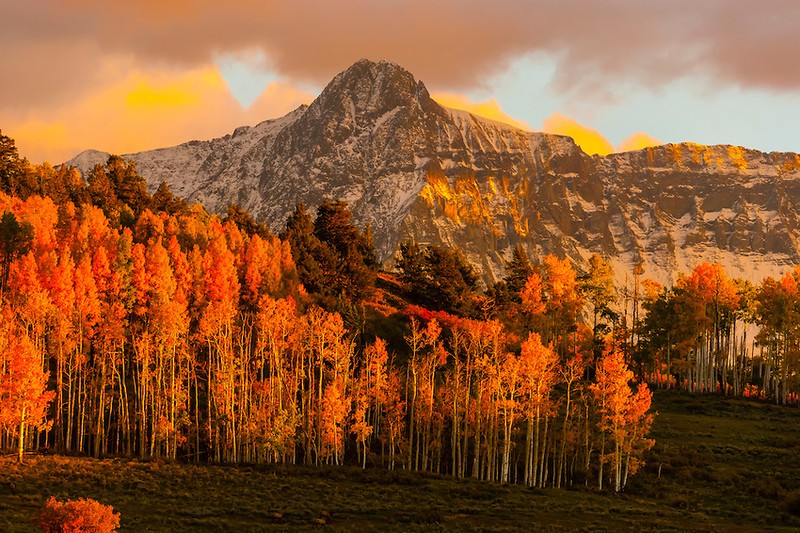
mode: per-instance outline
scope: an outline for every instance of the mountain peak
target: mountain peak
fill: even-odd
[[[354,70],[361,70],[366,69],[374,71],[389,71],[402,73],[412,75],[408,71],[399,65],[393,62],[384,60],[374,61],[366,58],[362,58],[357,61],[342,73]]]
[[[89,149],[83,151],[67,162],[63,165],[70,166],[74,166],[85,176],[94,166],[98,164],[102,165],[106,163],[110,155],[109,153],[93,149]]]
[[[336,76],[309,107],[212,141],[195,142],[129,156],[153,190],[163,180],[176,193],[220,213],[230,202],[237,202],[278,231],[299,201],[312,207],[328,197],[347,200],[357,224],[370,225],[379,259],[389,264],[400,243],[409,240],[457,247],[488,281],[499,279],[511,250],[520,245],[536,256],[551,252],[581,265],[594,253],[610,258],[621,275],[642,264],[645,276],[666,284],[704,259],[723,263],[731,275],[756,281],[800,262],[800,154],[765,154],[732,146],[670,145],[602,157],[587,157],[569,137],[523,131],[440,107],[412,74],[392,62],[360,60]],[[87,165],[104,155],[93,152],[78,157]]]
[[[411,73],[395,63],[384,61],[375,62],[367,59],[361,59],[334,77],[311,106],[329,110],[344,106],[357,114],[379,116],[395,108],[410,106],[428,108],[436,104],[431,100],[427,90],[422,82],[418,82]]]
[[[337,80],[344,79],[364,79],[368,78],[377,79],[392,79],[390,80],[402,79],[407,82],[416,84],[416,81],[411,73],[399,65],[395,63],[383,60],[377,62],[368,59],[362,58],[336,76],[329,85],[334,84]]]

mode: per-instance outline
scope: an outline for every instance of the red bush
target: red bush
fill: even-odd
[[[92,499],[68,500],[62,503],[51,496],[40,512],[36,524],[44,533],[114,533],[119,526],[119,513],[114,513],[111,506],[102,504]]]

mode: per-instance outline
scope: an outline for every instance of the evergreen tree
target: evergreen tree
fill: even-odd
[[[4,294],[6,285],[8,280],[9,270],[11,263],[14,259],[27,253],[33,238],[33,227],[28,223],[24,222],[20,223],[11,211],[5,211],[0,219],[0,296]]]
[[[467,263],[457,251],[431,244],[422,250],[414,243],[401,244],[401,255],[397,264],[401,272],[401,278],[407,286],[411,297],[428,308],[444,311],[462,316],[474,316],[477,312],[477,305],[474,297],[477,290],[478,278],[471,266]]]
[[[90,172],[87,178],[87,187],[89,196],[93,204],[101,208],[111,218],[118,218],[110,216],[113,212],[122,210],[126,205],[133,215],[137,216],[151,205],[152,200],[146,189],[146,182],[136,171],[135,163],[126,160],[119,156],[111,155],[105,165],[96,165]],[[126,220],[119,223],[124,226],[129,226],[129,216],[125,215]]]
[[[320,241],[314,233],[314,226],[312,218],[303,203],[298,203],[293,213],[289,216],[284,231],[280,234],[281,239],[289,242],[300,282],[304,285],[305,289],[312,293],[321,293],[325,287],[325,270],[331,266],[323,264],[319,261],[327,262],[332,260],[330,254],[326,254]]]
[[[472,298],[477,289],[478,278],[471,267],[456,250],[437,246],[427,248],[427,260],[430,270],[429,298],[441,302],[442,310],[465,316],[472,316],[476,313],[475,304]]]
[[[347,208],[347,203],[340,200],[324,201],[318,208],[314,226],[314,233],[321,243],[328,246],[334,256],[332,277],[335,281],[335,290],[341,295],[353,300],[361,300],[368,297],[374,287],[377,267],[377,262],[372,244],[366,235],[357,229],[352,222],[352,214]]]
[[[677,327],[681,322],[681,318],[678,313],[679,309],[674,291],[666,288],[658,287],[643,300],[643,308],[646,314],[641,327],[640,346],[641,352],[646,353],[656,363],[661,362],[668,375],[673,372],[673,367],[681,369],[687,346],[692,340]],[[676,371],[676,381],[680,381],[678,376]]]
[[[289,218],[281,238],[290,242],[300,280],[308,291],[324,297],[341,298],[351,301],[363,300],[372,292],[375,283],[377,264],[369,235],[359,231],[351,222],[352,215],[346,207],[346,201],[324,201],[319,207],[317,217],[313,222],[304,205],[298,204],[296,210]]]
[[[427,284],[427,268],[425,252],[413,241],[400,244],[400,254],[396,264],[401,273],[401,279],[407,284],[409,291],[413,293],[415,288],[421,288]]]
[[[116,197],[124,204],[129,206],[133,212],[137,215],[150,206],[151,199],[146,190],[146,181],[139,175],[133,162],[126,160],[120,156],[112,155],[109,158],[105,166],[105,171],[116,194]]]
[[[597,254],[593,254],[590,259],[588,272],[579,278],[581,290],[590,304],[592,312],[593,350],[593,357],[595,361],[602,355],[605,344],[603,338],[611,329],[607,321],[616,322],[618,315],[612,308],[616,298],[616,292],[614,282],[614,273],[612,265]]]
[[[509,292],[517,299],[514,301],[519,301],[519,295],[531,274],[533,274],[536,270],[534,266],[531,262],[524,248],[518,244],[514,249],[512,253],[512,257],[507,267],[507,274],[504,280]]]
[[[521,325],[516,323],[519,316],[519,305],[521,301],[521,294],[530,276],[539,270],[531,262],[524,248],[518,244],[513,250],[511,259],[506,265],[506,276],[489,288],[488,295],[493,302],[496,315],[500,317],[514,329],[519,330]]]
[[[257,222],[248,211],[244,209],[237,203],[233,203],[228,206],[226,215],[222,222],[234,222],[241,231],[249,235],[258,235],[262,238],[267,239],[271,237],[271,233],[265,224]]]
[[[187,203],[184,199],[176,197],[166,183],[162,180],[152,198],[152,204],[154,212],[164,212],[168,214],[173,214],[185,213],[189,211],[189,207]]]
[[[347,208],[347,202],[340,200],[332,201],[326,200],[318,207],[314,227],[314,233],[321,241],[326,243],[336,250],[339,256],[344,258],[350,256],[362,262],[369,267],[374,267],[377,263],[371,241],[368,237],[352,224],[352,214]]]
[[[104,166],[99,164],[94,166],[87,176],[87,189],[92,204],[103,209],[104,213],[108,216],[115,210],[119,208],[120,202],[117,196],[112,182]]]
[[[10,194],[23,196],[19,194],[20,182],[26,176],[28,164],[27,160],[20,158],[14,139],[4,135],[0,132],[0,190]]]

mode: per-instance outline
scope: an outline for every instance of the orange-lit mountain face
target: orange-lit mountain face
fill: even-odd
[[[620,281],[640,263],[646,276],[665,282],[705,260],[723,263],[730,275],[758,281],[800,263],[800,157],[796,154],[766,153],[729,146],[669,145],[601,157],[587,155],[568,137],[528,132],[440,106],[431,99],[424,85],[396,64],[362,60],[335,77],[311,106],[302,107],[281,118],[238,129],[226,137],[129,155],[153,190],[163,180],[179,195],[203,203],[211,210],[221,211],[235,201],[279,231],[298,201],[313,207],[326,197],[347,199],[358,223],[370,224],[380,258],[389,265],[400,243],[408,239],[457,247],[483,272],[486,282],[499,278],[514,246],[521,243],[533,256],[550,253],[568,257],[581,266],[594,252],[613,259]],[[100,152],[84,152],[69,162],[84,170],[108,157]]]

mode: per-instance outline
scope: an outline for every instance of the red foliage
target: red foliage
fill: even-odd
[[[434,319],[447,328],[451,328],[457,325],[457,323],[463,319],[443,311],[432,311],[426,308],[413,304],[405,307],[403,314],[410,318],[416,318],[426,323]]]
[[[54,397],[54,392],[46,390],[48,374],[42,370],[40,355],[27,335],[7,328],[10,321],[8,311],[4,309],[0,318],[0,392],[0,428],[6,428],[17,432],[16,439],[19,444],[18,451],[19,460],[22,461],[26,429],[30,427],[42,428],[46,427],[45,420],[48,406]]]
[[[115,532],[120,525],[120,513],[114,513],[111,506],[101,504],[95,500],[91,499],[68,500],[61,503],[51,496],[42,509],[35,523],[44,533],[108,533]]]

